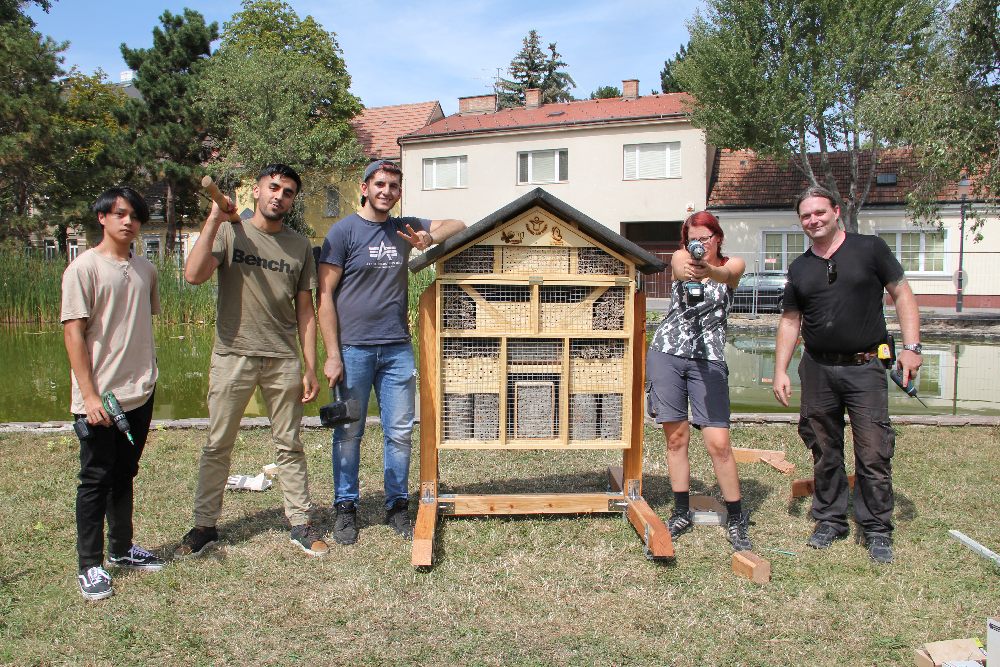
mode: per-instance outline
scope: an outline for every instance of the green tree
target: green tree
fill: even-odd
[[[576,85],[573,79],[564,69],[567,65],[561,58],[554,42],[548,45],[549,54],[547,58],[541,46],[541,38],[536,30],[531,30],[522,41],[522,48],[512,60],[508,70],[510,79],[501,78],[497,85],[498,108],[516,107],[525,105],[525,91],[529,89],[541,89],[541,103],[568,101],[573,99],[568,89]]]
[[[616,86],[609,85],[605,85],[599,87],[589,95],[591,100],[598,99],[605,99],[621,97],[623,92]]]
[[[103,71],[99,70],[93,75],[84,75],[74,68],[60,84],[62,106],[53,119],[53,132],[61,139],[49,166],[50,176],[43,212],[46,223],[56,226],[60,250],[65,251],[66,233],[70,225],[96,229],[98,224],[90,210],[92,204],[103,190],[126,180],[133,170],[135,155],[131,149],[129,129],[120,122],[128,99],[122,88],[107,81]]]
[[[664,93],[671,93],[684,92],[679,82],[674,75],[674,69],[678,63],[684,60],[687,54],[688,50],[686,46],[682,44],[679,49],[672,58],[664,62],[664,66],[660,73],[661,79],[661,91]]]
[[[256,177],[261,165],[283,161],[303,174],[335,173],[344,176],[357,170],[365,160],[349,121],[362,111],[360,100],[349,91],[351,80],[334,33],[325,31],[310,15],[301,20],[288,4],[279,0],[243,0],[241,11],[225,24],[219,49],[209,63],[199,90],[205,115],[213,121],[211,128],[217,142],[218,156],[215,167],[223,184],[229,187]],[[288,221],[293,227],[306,232],[302,216],[302,196]],[[305,178],[303,189],[307,193],[315,179]]]
[[[23,8],[28,5],[36,5],[47,13],[51,8],[53,0],[0,0],[0,22],[4,23],[16,20],[27,20],[30,27],[34,28],[35,24],[23,13]]]
[[[791,161],[811,183],[832,189],[840,201],[845,225],[850,232],[858,229],[858,214],[870,191],[884,138],[860,111],[882,81],[899,79],[904,64],[925,57],[928,32],[938,9],[938,0],[888,0],[874,3],[867,0],[706,0],[706,9],[689,22],[690,41],[686,56],[671,68],[682,89],[693,95],[692,122],[706,131],[708,142],[720,147],[751,150],[768,157]],[[837,150],[848,153],[850,168],[842,190],[835,178],[829,155]],[[809,153],[818,153],[815,170],[808,158]]]
[[[181,214],[190,214],[198,210],[196,196],[202,161],[206,157],[207,124],[196,96],[196,83],[210,53],[210,43],[219,37],[217,23],[206,24],[203,15],[186,8],[181,16],[165,11],[160,18],[162,26],[153,28],[153,47],[146,49],[133,49],[122,43],[121,50],[126,63],[135,73],[133,83],[141,95],[141,99],[130,100],[126,108],[127,120],[136,133],[135,148],[147,177],[153,181],[163,180],[166,187],[164,215],[167,226],[167,254],[173,253]]]
[[[980,239],[980,229],[986,217],[1000,213],[1000,30],[1000,3],[996,0],[957,0],[942,21],[929,59],[907,69],[907,77],[901,82],[886,80],[882,91],[870,101],[867,109],[869,118],[896,142],[912,146],[919,165],[919,176],[908,196],[910,212],[915,219],[927,222],[940,220],[939,201],[941,194],[964,175],[969,176],[971,198],[978,202],[968,209],[974,221],[971,230]]]
[[[62,73],[59,65],[65,44],[59,44],[35,31],[33,22],[19,11],[25,3],[5,0],[0,5],[0,14],[4,19],[0,24],[0,236],[14,235],[26,238],[27,233],[41,224],[39,218],[30,216],[45,199],[45,186],[50,177],[49,168],[60,137],[53,130],[53,119],[60,109],[59,89],[55,79]],[[49,3],[38,3],[46,10]]]

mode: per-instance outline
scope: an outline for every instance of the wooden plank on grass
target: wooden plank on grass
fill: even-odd
[[[430,501],[423,501],[419,502],[417,517],[414,528],[411,563],[415,567],[428,567],[432,565],[433,553],[433,547],[437,517],[437,502],[435,498]]]
[[[795,471],[796,465],[785,460],[783,452],[780,457],[764,456],[761,457],[761,461],[770,465],[784,474],[790,474]]]
[[[734,448],[732,450],[734,458],[737,463],[755,463],[765,458],[785,459],[785,452],[778,450],[755,449],[747,448]]]
[[[552,514],[602,513],[620,511],[620,508],[609,507],[609,502],[622,497],[606,493],[575,493],[573,494],[533,494],[447,495],[439,498],[449,514],[458,515],[489,515]]]
[[[637,499],[626,499],[627,505],[626,516],[644,542],[647,549],[647,555],[652,558],[672,558],[674,554],[671,537],[667,527],[656,513],[651,509],[646,501],[641,497]]]
[[[732,571],[738,575],[745,577],[756,583],[761,584],[769,582],[771,573],[771,567],[769,561],[764,559],[750,551],[740,551],[733,554],[732,561]]]
[[[812,496],[815,491],[814,482],[814,478],[802,478],[804,479],[793,480],[791,486],[791,498],[795,498]],[[847,479],[850,488],[853,489],[855,484],[855,475],[849,475]]]

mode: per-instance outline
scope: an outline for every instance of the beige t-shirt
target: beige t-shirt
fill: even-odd
[[[109,258],[90,248],[72,261],[64,271],[62,282],[61,322],[77,319],[86,319],[85,338],[91,361],[95,385],[99,392],[113,391],[124,410],[131,410],[144,405],[153,392],[158,376],[152,327],[152,315],[160,312],[156,269],[145,257],[132,257],[127,262]],[[86,411],[76,375],[71,372],[71,412],[79,415]]]
[[[220,262],[218,269],[218,296],[215,353],[290,358],[299,356],[296,342],[297,324],[294,299],[298,291],[310,291],[316,287],[316,270],[311,245],[306,237],[284,226],[275,234],[262,232],[248,220],[242,223],[223,222],[213,243],[212,255]]]

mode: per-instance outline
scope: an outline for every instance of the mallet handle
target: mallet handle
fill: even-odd
[[[222,193],[214,182],[211,176],[205,175],[200,183],[202,187],[213,201],[224,211],[228,209],[231,204],[228,200],[226,196]],[[230,222],[241,222],[240,217],[234,206],[234,210],[229,215]]]

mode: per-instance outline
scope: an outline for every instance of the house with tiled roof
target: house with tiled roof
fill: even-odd
[[[622,97],[541,105],[539,90],[527,90],[525,106],[497,110],[495,94],[459,98],[459,112],[400,137],[403,172],[403,213],[428,218],[458,218],[472,223],[538,186],[648,250],[676,247],[681,223],[690,212],[704,208],[712,155],[701,131],[691,125],[684,111],[690,99],[686,94],[638,95],[639,81],[624,80]]]
[[[444,117],[440,103],[436,101],[367,108],[350,122],[365,155],[369,160],[380,159],[400,160],[399,137],[417,130]],[[360,169],[357,173],[329,176],[325,187],[306,200],[305,221],[314,229],[314,241],[318,242],[325,236],[331,225],[339,219],[358,210],[360,199],[360,178],[364,169]],[[399,203],[393,214],[399,214]]]
[[[906,212],[906,198],[919,174],[911,149],[881,150],[874,169],[874,179],[859,215],[859,233],[879,235],[888,243],[902,263],[920,306],[954,307],[956,302],[956,274],[960,264],[964,274],[963,307],[998,308],[1000,304],[1000,243],[991,225],[980,243],[962,242],[963,206],[960,193],[964,188],[958,181],[939,194],[941,225],[916,225]],[[763,158],[748,151],[716,151],[708,184],[707,207],[719,217],[726,232],[726,254],[738,254],[746,259],[749,271],[784,273],[791,261],[804,251],[808,244],[793,209],[796,196],[809,185],[804,173],[790,163]],[[841,192],[847,192],[849,157],[846,153],[831,153],[829,158]],[[861,175],[872,173],[870,156],[862,156],[857,167]],[[818,170],[819,155],[812,155],[814,170]],[[965,201],[966,212],[976,203]]]

